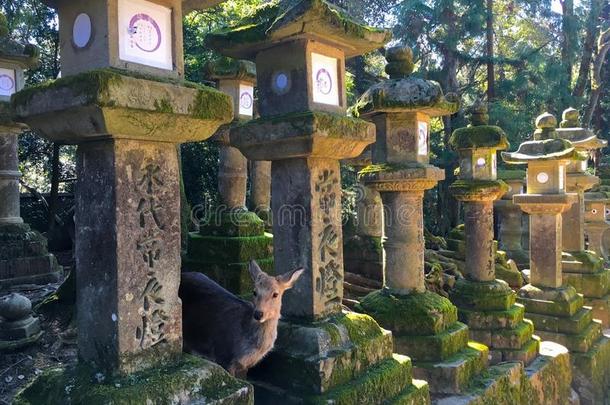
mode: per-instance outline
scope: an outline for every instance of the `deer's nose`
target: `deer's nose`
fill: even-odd
[[[258,321],[259,321],[263,318],[263,314],[264,315],[262,311],[255,311],[253,315],[254,319]]]

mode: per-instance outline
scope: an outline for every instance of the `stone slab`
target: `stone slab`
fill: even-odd
[[[454,355],[439,362],[430,362],[420,361],[414,363],[413,374],[415,378],[422,379],[429,382],[430,390],[433,394],[458,394],[463,392],[468,386],[472,378],[479,374],[487,367],[488,355],[488,349],[483,345],[472,342],[464,348]]]
[[[592,405],[603,404],[610,394],[610,339],[606,337],[597,340],[586,353],[572,353],[573,375],[573,386],[580,397],[581,405]]]
[[[595,320],[587,326],[585,330],[578,334],[568,334],[543,331],[539,329],[536,330],[536,334],[542,339],[558,343],[568,348],[573,353],[585,353],[589,351],[592,346],[597,342],[602,334],[600,322]]]
[[[476,330],[509,329],[515,328],[524,319],[525,309],[523,305],[519,304],[516,304],[507,310],[503,311],[472,311],[464,309],[459,309],[459,317],[460,321],[468,325],[471,331]]]
[[[610,327],[610,294],[609,294],[601,298],[585,298],[585,305],[591,307],[593,312],[593,318],[598,319],[602,322],[602,325],[606,328]]]
[[[456,322],[444,331],[437,334],[417,336],[409,335],[394,335],[394,348],[397,353],[407,355],[415,361],[434,362],[447,360],[464,349],[468,343],[469,335],[468,327],[460,322]]]
[[[577,334],[583,332],[593,320],[593,313],[589,308],[583,307],[577,313],[570,317],[563,317],[531,313],[527,313],[528,319],[533,320],[536,330],[545,331],[556,333],[566,333]]]
[[[568,405],[571,392],[572,372],[569,352],[566,348],[558,344],[551,342],[541,342],[540,347],[540,355],[524,369],[524,377],[522,399],[520,403],[532,405],[559,404],[564,404]]]
[[[601,298],[607,295],[610,291],[610,269],[603,269],[603,270],[593,273],[584,274],[580,273],[563,272],[564,283],[571,285],[580,293],[584,295],[587,298]]]
[[[232,377],[218,365],[199,358],[185,355],[180,361],[138,373],[128,377],[113,377],[101,375],[101,382],[95,383],[96,370],[88,369],[83,366],[71,366],[67,368],[52,368],[47,370],[16,395],[13,404],[18,405],[54,404],[139,403],[212,403],[216,405],[253,405],[253,389],[251,385]]]

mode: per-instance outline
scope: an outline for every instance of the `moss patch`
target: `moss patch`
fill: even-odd
[[[464,149],[487,148],[492,148],[498,150],[504,150],[510,147],[506,134],[500,127],[487,125],[473,126],[457,129],[452,135],[448,144],[455,150]]]
[[[505,282],[498,280],[490,282],[476,282],[463,279],[459,279],[451,293],[451,299],[458,307],[470,310],[487,311],[502,311],[510,309],[514,305],[516,298],[515,294]]]
[[[15,405],[50,405],[71,403],[95,405],[109,404],[145,404],[149,403],[164,404],[174,403],[176,397],[192,400],[218,401],[217,404],[249,404],[253,402],[252,389],[247,383],[234,379],[219,366],[199,358],[185,355],[180,362],[125,377],[106,378],[100,383],[96,382],[95,371],[81,365],[64,369],[58,368],[49,369],[17,395],[14,401]]]
[[[449,187],[452,194],[457,198],[467,200],[476,200],[485,198],[494,195],[500,196],[508,192],[509,187],[503,180],[460,180],[462,179],[456,181]]]
[[[410,336],[432,335],[443,332],[457,321],[457,308],[447,299],[431,292],[409,294],[404,296],[394,295],[386,291],[376,291],[366,296],[360,303],[356,310],[369,314],[383,327],[392,331],[397,335]]]

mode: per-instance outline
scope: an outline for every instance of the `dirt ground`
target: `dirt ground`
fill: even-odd
[[[46,368],[68,364],[76,362],[77,354],[74,333],[70,333],[70,323],[72,316],[71,308],[56,307],[51,311],[36,314],[41,321],[41,326],[44,333],[37,343],[21,350],[9,353],[0,353],[0,405],[7,405],[12,403],[12,399],[19,390],[32,380]],[[10,292],[18,292],[31,299],[34,307],[59,288],[60,283],[41,286],[28,285],[11,287],[8,291],[0,291],[0,296]],[[57,254],[58,260],[65,267],[66,273],[72,269],[71,252]]]

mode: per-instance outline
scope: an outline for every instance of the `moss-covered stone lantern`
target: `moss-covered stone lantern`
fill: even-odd
[[[443,171],[429,164],[430,118],[453,114],[459,110],[459,101],[455,95],[444,95],[438,83],[421,79],[413,74],[414,63],[412,50],[401,46],[387,49],[386,56],[389,79],[371,87],[356,104],[355,111],[362,117],[376,124],[377,136],[373,149],[373,163],[358,174],[365,185],[380,192],[384,207],[384,237],[382,245],[385,254],[384,271],[384,288],[363,298],[358,309],[369,314],[394,334],[395,351],[413,358],[414,375],[428,381],[432,394],[463,394],[469,381],[487,366],[488,349],[482,345],[468,347],[468,328],[457,320],[457,310],[448,299],[426,290],[424,279],[424,251],[423,198],[425,190],[433,188],[445,176]],[[449,367],[448,358],[453,359]]]
[[[602,335],[600,320],[593,320],[592,308],[584,306],[583,296],[578,294],[575,288],[563,282],[562,269],[562,213],[579,198],[575,193],[566,193],[566,167],[580,156],[570,141],[557,138],[555,117],[547,113],[538,117],[533,141],[524,142],[516,152],[501,154],[507,164],[527,164],[528,189],[526,194],[514,195],[514,202],[530,215],[530,283],[518,291],[518,302],[525,306],[526,316],[534,322],[536,334],[544,340],[554,341],[567,347],[571,352],[574,387],[582,399],[586,398],[588,403],[599,403],[606,394],[610,374],[610,340]]]
[[[344,273],[341,218],[341,188],[339,160],[357,157],[374,139],[374,125],[346,116],[345,59],[378,49],[390,39],[389,32],[368,27],[356,21],[342,10],[324,0],[282,0],[264,4],[236,27],[208,36],[207,43],[226,56],[256,61],[257,70],[259,118],[231,129],[231,144],[239,148],[249,160],[272,160],[272,200],[274,240],[274,265],[277,273],[284,273],[302,266],[305,270],[294,288],[285,294],[282,312],[285,321],[279,327],[276,348],[249,376],[260,383],[258,394],[268,394],[281,402],[277,396],[283,393],[315,402],[390,402],[403,392],[416,401],[427,401],[427,387],[413,384],[410,378],[394,378],[411,368],[406,357],[392,357],[392,338],[369,316],[342,311]]]
[[[607,146],[607,141],[598,138],[591,130],[579,126],[579,114],[577,110],[570,108],[564,111],[560,129],[556,129],[558,137],[570,141],[579,154],[579,159],[572,161],[567,168],[566,186],[567,191],[578,194],[578,199],[567,211],[562,214],[563,228],[563,270],[565,282],[575,287],[578,292],[583,294],[585,298],[585,303],[593,308],[594,317],[601,320],[606,328],[610,325],[610,269],[604,269],[604,259],[594,252],[585,250],[585,208],[584,195],[586,191],[599,184],[600,178],[587,173],[587,164],[592,152]]]
[[[5,288],[15,284],[30,284],[56,282],[60,279],[61,269],[53,255],[48,253],[46,239],[22,220],[20,213],[20,191],[19,180],[21,176],[18,166],[18,135],[26,129],[25,125],[15,122],[14,114],[9,104],[12,95],[24,87],[24,70],[35,67],[38,62],[38,50],[32,45],[22,45],[10,39],[5,15],[0,14],[0,247],[0,288]]]
[[[239,295],[248,294],[252,289],[252,282],[248,270],[248,262],[255,259],[261,268],[269,272],[273,272],[272,244],[273,240],[271,235],[265,233],[265,224],[256,213],[247,211],[246,198],[248,170],[248,161],[238,149],[232,146],[229,137],[231,124],[220,128],[212,139],[219,145],[219,160],[218,187],[221,201],[214,211],[207,213],[201,220],[199,231],[189,234],[184,266],[190,270],[204,273],[231,291]],[[233,98],[235,119],[232,125],[238,125],[252,119],[254,115],[254,86],[256,82],[256,66],[250,61],[221,58],[210,62],[204,67],[206,78],[217,82],[218,89]]]
[[[460,161],[459,179],[450,186],[453,196],[464,204],[465,240],[465,278],[458,280],[451,294],[452,302],[458,307],[460,319],[469,326],[471,339],[486,344],[490,349],[490,357],[492,364],[504,361],[522,361],[527,364],[534,360],[538,353],[539,340],[532,338],[534,330],[532,322],[524,319],[524,306],[514,304],[517,297],[506,281],[496,278],[495,251],[493,219],[493,202],[508,191],[508,185],[501,180],[497,180],[496,155],[498,150],[506,150],[509,146],[507,138],[502,128],[488,124],[487,104],[477,101],[469,110],[471,125],[456,130],[450,140],[450,146],[458,152]],[[497,325],[506,325],[502,329]]]
[[[220,402],[250,403],[253,393],[250,385],[233,378],[218,365],[182,353],[182,310],[178,292],[181,269],[180,169],[176,144],[204,140],[212,136],[220,126],[233,121],[233,105],[230,97],[216,90],[182,80],[182,2],[178,0],[58,1],[52,3],[58,8],[63,78],[27,89],[13,95],[12,100],[17,116],[44,136],[54,141],[77,144],[76,225],[75,261],[77,270],[76,289],[79,364],[44,373],[18,397],[18,401],[59,403],[132,402],[197,402],[213,400]],[[64,381],[72,386],[71,390],[56,390]]]
[[[588,192],[584,194],[585,208],[585,234],[588,244],[588,249],[595,252],[606,260],[610,257],[607,242],[606,242],[610,236],[609,228],[610,230],[610,224],[607,219],[607,208],[610,203],[610,195],[606,192],[597,191],[599,192]]]

